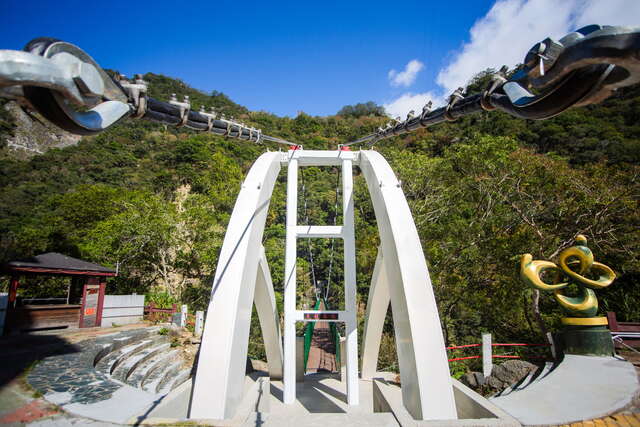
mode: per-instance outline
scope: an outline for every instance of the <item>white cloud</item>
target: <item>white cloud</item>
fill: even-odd
[[[576,28],[591,24],[611,25],[632,26],[640,26],[640,1],[636,0],[588,0],[580,2],[584,4],[579,14],[575,19],[575,26]]]
[[[640,0],[498,0],[486,15],[475,22],[470,31],[470,40],[452,55],[451,61],[438,72],[437,80],[442,92],[433,99],[441,101],[460,86],[465,86],[474,75],[488,68],[499,69],[503,64],[512,67],[521,62],[529,49],[536,43],[547,37],[558,39],[570,32],[589,24],[640,26]],[[400,115],[404,117],[409,110],[416,109],[418,100],[426,99],[426,94],[405,93],[398,98],[384,105],[390,115]],[[392,70],[389,74],[390,79],[403,75]]]
[[[407,87],[414,83],[418,73],[424,68],[424,64],[416,59],[412,59],[414,60],[409,61],[405,67],[404,71],[399,72],[394,69],[390,70],[388,74],[388,77],[392,86],[402,86]]]
[[[409,111],[413,110],[416,114],[420,114],[424,105],[431,99],[436,104],[442,104],[442,101],[440,97],[430,92],[416,94],[406,93],[389,103],[382,104],[389,116],[394,117],[400,116],[403,120]]]
[[[459,87],[465,85],[475,74],[488,68],[498,69],[503,65],[513,66],[521,62],[529,48],[546,37],[559,38],[572,31],[589,24],[616,25],[640,25],[640,0],[498,0],[488,13],[474,24],[470,31],[470,41],[464,44],[454,56],[451,62],[438,73],[437,82],[447,94]]]

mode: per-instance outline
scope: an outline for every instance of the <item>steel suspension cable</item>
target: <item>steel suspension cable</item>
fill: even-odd
[[[465,96],[465,91],[461,86],[450,95],[445,106],[432,110],[432,101],[428,102],[416,116],[416,111],[410,111],[405,119],[397,117],[373,133],[341,145],[372,144],[381,140],[463,117],[477,112],[498,110],[520,119],[541,120],[553,117],[574,106],[582,106],[598,103],[612,94],[616,89],[640,82],[640,56],[636,55],[640,48],[640,28],[589,25],[567,35],[558,41],[548,38],[534,45],[526,55],[522,65],[510,74],[506,65],[493,74],[485,89],[480,93]]]
[[[506,67],[494,74],[483,92],[466,96],[462,87],[452,93],[446,105],[432,111],[430,101],[417,116],[412,110],[403,121],[398,117],[373,133],[342,145],[367,144],[482,111],[499,110],[518,118],[537,120],[553,117],[569,108],[597,103],[609,97],[616,89],[640,83],[640,27],[588,25],[557,40],[548,38],[534,45],[525,56],[521,66],[511,74]],[[175,96],[167,103],[147,96],[147,84],[139,74],[129,80],[120,75],[111,78],[90,56],[75,45],[51,38],[37,38],[28,43],[22,51],[0,50],[0,97],[18,100],[21,105],[38,112],[49,121],[70,132],[82,135],[98,134],[125,118],[146,119],[171,125],[254,142],[268,141],[293,146],[300,145],[281,138],[265,135],[259,130],[212,111],[193,111],[188,96],[179,102]]]
[[[310,270],[316,298],[318,301],[320,293],[318,289],[316,278],[315,269],[312,246],[311,242],[311,238],[307,238],[307,251],[310,264]],[[310,226],[307,203],[306,192],[306,185],[304,173],[304,168],[300,168],[301,176],[302,191],[303,205],[303,214],[305,225]]]
[[[330,254],[330,258],[324,298],[327,302],[329,295],[332,276],[332,272],[334,257],[334,250],[335,238],[331,238]],[[340,178],[340,172],[337,173],[336,179],[336,183],[335,190],[336,194],[334,206],[333,225],[335,227],[337,223],[338,207],[339,198]]]

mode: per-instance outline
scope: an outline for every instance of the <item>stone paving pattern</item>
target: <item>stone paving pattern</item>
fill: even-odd
[[[138,336],[148,329],[127,330],[116,334],[97,328],[63,335],[64,341],[70,345],[78,347],[82,352],[86,351],[94,357],[77,353],[47,357],[28,374],[29,383],[43,392],[50,391],[65,390],[71,393],[87,381],[75,381],[88,373],[82,368],[92,367],[96,355],[110,343],[127,341],[127,337]],[[19,376],[12,381],[6,382],[0,390],[0,424],[9,426],[52,427],[75,426],[108,427],[117,426],[113,423],[94,421],[80,416],[64,413],[41,398],[32,396],[33,392],[25,388]],[[637,400],[629,410],[603,418],[563,425],[562,427],[618,427],[640,427],[640,404]],[[28,347],[31,355],[36,349],[30,343],[26,346],[4,339],[4,345],[10,345],[16,354],[23,353],[23,347]],[[106,399],[111,393],[106,390],[92,392],[90,396],[79,398],[88,401],[104,396]],[[629,352],[623,355],[637,367],[640,374],[640,356]],[[95,375],[93,381],[103,381],[106,375]],[[3,362],[3,368],[7,368],[6,362]],[[62,385],[57,387],[58,379]],[[87,340],[82,343],[77,340]],[[27,354],[20,357],[26,358]]]
[[[105,374],[96,370],[94,366],[95,360],[102,352],[110,347],[118,348],[128,343],[138,340],[155,332],[157,328],[141,329],[121,332],[80,342],[75,345],[79,348],[80,352],[52,356],[43,360],[32,369],[27,378],[28,383],[35,389],[46,395],[50,393],[69,393],[71,397],[69,403],[89,404],[109,399],[116,390],[120,389],[123,385],[113,381]]]

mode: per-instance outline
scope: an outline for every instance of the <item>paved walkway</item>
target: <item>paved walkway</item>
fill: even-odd
[[[497,397],[490,398],[491,402],[498,406],[517,419],[524,425],[554,425],[578,422],[582,420],[600,418],[631,405],[634,397],[639,389],[637,374],[634,366],[620,357],[594,357],[571,355],[566,355],[563,360],[555,369],[535,380],[522,389]]]
[[[52,334],[35,334],[0,337],[0,421],[0,425],[15,427],[28,425],[34,427],[42,427],[87,426],[98,427],[115,426],[115,424],[94,421],[86,418],[66,414],[58,407],[48,402],[27,384],[26,374],[34,362],[53,355],[69,355],[80,352],[80,347],[76,344],[82,341],[117,332],[139,328],[147,325],[137,324],[114,328],[94,328],[67,330]]]

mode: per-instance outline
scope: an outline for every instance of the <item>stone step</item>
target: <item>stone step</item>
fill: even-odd
[[[168,392],[172,391],[189,379],[191,376],[192,369],[188,368],[183,368],[185,369],[180,370],[173,381],[170,383]]]
[[[96,370],[105,374],[110,375],[121,362],[129,356],[145,348],[152,343],[151,339],[145,337],[145,339],[128,344],[116,350],[109,353],[100,359],[95,366]]]
[[[166,357],[163,358],[157,362],[153,366],[142,381],[141,388],[148,392],[155,393],[156,388],[164,376],[166,369],[179,359],[179,351],[175,349],[167,353]]]
[[[146,361],[154,356],[167,351],[170,347],[170,343],[159,340],[155,345],[152,345],[145,348],[128,357],[118,365],[118,367],[113,371],[112,376],[117,380],[124,382],[126,382],[133,372]]]
[[[173,369],[177,371],[179,368],[181,363],[179,359],[178,352],[176,351],[171,358],[168,358],[159,363],[157,367],[151,372],[143,382],[142,387],[145,391],[152,393],[157,393],[157,391],[160,387],[162,382],[166,379],[167,373]]]
[[[169,393],[171,389],[171,385],[178,375],[182,367],[182,360],[177,360],[167,367],[164,374],[158,383],[156,387],[155,392],[159,394],[165,394]]]
[[[126,346],[143,340],[150,337],[157,336],[160,327],[152,327],[141,330],[128,331],[124,334],[118,334],[118,333],[106,335],[108,344],[103,344],[101,349],[96,354],[93,361],[93,365],[96,366],[104,357]],[[108,338],[110,335],[114,336],[112,340],[109,343]]]
[[[173,359],[177,357],[178,351],[173,349],[170,347],[164,351],[158,353],[141,363],[127,379],[126,383],[134,387],[143,388],[143,385],[154,371],[167,364]]]

